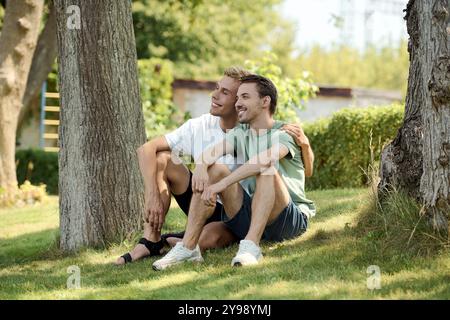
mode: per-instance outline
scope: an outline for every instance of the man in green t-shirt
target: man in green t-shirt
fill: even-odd
[[[240,125],[227,132],[225,140],[206,150],[196,161],[197,165],[193,174],[192,187],[197,194],[192,200],[185,234],[183,239],[163,258],[154,262],[153,269],[160,270],[187,261],[204,261],[197,243],[205,220],[212,214],[218,195],[223,203],[222,220],[231,231],[241,240],[238,253],[232,260],[232,266],[257,264],[262,257],[259,243],[261,239],[269,241],[281,241],[299,236],[306,230],[309,218],[315,215],[315,204],[306,198],[304,190],[305,170],[304,161],[311,172],[313,158],[313,154],[307,140],[299,147],[285,131],[279,130],[284,124],[273,119],[277,102],[277,90],[269,79],[256,75],[242,77],[238,93],[236,108]],[[215,162],[226,153],[234,155],[239,167],[232,172],[224,165]]]

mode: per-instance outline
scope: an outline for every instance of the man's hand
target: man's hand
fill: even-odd
[[[206,187],[208,187],[209,183],[209,178],[207,170],[207,166],[202,164],[198,164],[195,169],[193,173],[192,180],[192,188],[193,192],[203,192]]]
[[[206,206],[216,206],[217,194],[225,190],[227,186],[222,182],[223,180],[216,183],[205,188],[205,189],[202,194],[201,198],[204,202]]]
[[[146,215],[145,221],[149,223],[152,230],[157,231],[161,231],[161,229],[165,219],[163,204],[158,193],[153,192],[146,194],[145,199],[145,217]]]
[[[288,133],[288,134],[292,136],[296,144],[301,148],[302,152],[302,158],[305,168],[305,177],[311,177],[313,173],[314,154],[310,145],[309,139],[305,135],[303,130],[299,124],[285,124],[281,129]]]
[[[302,148],[311,146],[310,145],[309,140],[305,135],[303,130],[299,124],[285,124],[281,129],[293,137],[294,140],[297,145]]]

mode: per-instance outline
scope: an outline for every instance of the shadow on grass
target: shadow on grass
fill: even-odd
[[[121,267],[112,266],[109,262],[93,263],[89,262],[93,253],[98,256],[94,260],[102,260],[107,252],[89,250],[74,256],[70,256],[19,272],[12,271],[0,277],[4,292],[8,292],[8,299],[24,299],[23,292],[30,290],[37,294],[47,295],[52,293],[70,292],[69,298],[94,299],[104,298],[123,299],[278,299],[344,298],[379,298],[392,292],[413,290],[420,292],[421,297],[432,298],[448,297],[449,289],[448,285],[436,290],[436,283],[449,283],[449,277],[442,274],[435,274],[430,278],[413,280],[407,279],[393,281],[374,294],[366,289],[366,270],[369,265],[378,264],[384,272],[392,274],[411,269],[413,263],[393,258],[386,260],[377,260],[376,255],[361,239],[355,238],[351,229],[326,232],[321,230],[319,237],[314,235],[307,239],[299,238],[279,244],[263,243],[263,250],[266,260],[260,265],[249,268],[231,268],[230,262],[238,247],[236,245],[223,249],[212,250],[204,253],[205,263],[200,265],[184,264],[162,272],[155,272],[150,268],[156,257],[143,260]],[[65,289],[67,278],[67,267],[74,264],[80,267],[82,289],[75,292]]]
[[[388,253],[380,256],[377,242],[356,234],[354,227],[343,227],[337,230],[309,229],[312,234],[281,243],[262,243],[264,262],[258,266],[247,268],[232,268],[229,263],[237,251],[237,244],[224,249],[211,250],[204,254],[205,262],[200,265],[184,264],[162,272],[154,272],[150,266],[158,257],[146,259],[121,267],[112,266],[117,252],[112,253],[111,249],[103,250],[86,249],[74,255],[60,256],[54,242],[58,231],[56,228],[28,234],[2,241],[0,245],[0,266],[9,268],[8,272],[0,272],[1,296],[8,299],[23,299],[25,292],[31,292],[34,296],[46,298],[64,297],[70,299],[266,299],[330,299],[408,297],[408,292],[413,291],[421,298],[449,298],[449,276],[440,269],[435,273],[431,272],[433,267],[405,255]],[[358,207],[351,195],[342,195],[331,204],[321,199],[320,213],[313,221],[321,222],[338,214],[351,211]],[[379,265],[383,274],[388,274],[393,278],[377,292],[371,292],[366,288],[367,268],[371,265]],[[72,265],[80,266],[82,290],[66,290],[67,268]],[[179,231],[184,225],[183,214],[179,209],[172,212],[167,219],[167,231]],[[415,269],[426,270],[426,276],[417,278],[413,277]]]
[[[56,243],[59,230],[57,227],[36,232],[28,233],[11,238],[0,240],[0,267],[8,267],[10,266],[37,260],[42,259],[52,259],[52,253],[57,252],[57,247]]]
[[[73,257],[79,255],[87,249],[83,249],[75,253],[64,254],[59,250],[58,245],[59,228],[52,228],[36,232],[32,232],[5,239],[0,239],[0,267],[5,268],[34,261],[47,260],[51,261],[68,257]],[[183,230],[186,219],[185,214],[178,208],[171,208],[166,218],[166,223],[163,229],[163,233],[168,232],[177,232]],[[142,238],[142,231],[138,231],[134,236],[129,248],[130,250],[141,236]],[[108,245],[106,249],[113,246],[118,245],[113,243]],[[101,248],[94,251],[102,252]]]

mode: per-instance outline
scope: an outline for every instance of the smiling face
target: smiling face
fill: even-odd
[[[242,83],[239,88],[237,94],[238,99],[235,105],[238,115],[238,119],[240,123],[250,123],[253,121],[264,112],[269,112],[268,108],[270,104],[270,98],[266,96],[261,98],[257,89],[256,83]]]
[[[217,82],[215,90],[212,93],[211,106],[210,113],[215,116],[224,117],[235,115],[236,111],[235,109],[236,97],[240,82],[237,80],[227,76],[224,76]]]

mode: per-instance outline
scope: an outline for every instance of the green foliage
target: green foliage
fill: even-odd
[[[28,180],[34,185],[45,184],[49,193],[52,194],[58,194],[58,153],[48,152],[38,149],[28,149],[26,150],[18,150],[16,153],[16,167],[18,183],[21,184]]]
[[[309,70],[317,83],[330,85],[356,87],[376,88],[394,90],[399,90],[406,96],[409,62],[409,58],[406,41],[402,41],[398,46],[385,46],[380,48],[370,47],[365,51],[361,52],[354,48],[343,46],[335,46],[328,50],[318,46],[314,46],[308,51],[298,56],[294,63],[288,71],[288,75],[292,75],[297,70]]]
[[[5,9],[0,5],[0,34],[3,26],[4,13]]]
[[[154,137],[165,133],[179,126],[184,119],[184,115],[174,104],[172,100],[173,63],[164,59],[153,58],[138,60],[138,72],[139,76],[140,92],[142,103],[147,137],[150,139]],[[58,87],[57,64],[55,63],[47,80],[47,92],[56,92]]]
[[[230,65],[239,64],[246,59],[254,59],[260,56],[260,48],[264,46],[275,47],[278,39],[293,38],[294,29],[291,23],[282,19],[279,14],[277,6],[282,0],[257,0],[251,1],[229,0],[188,1],[162,0],[141,0],[133,2],[133,17],[138,58],[158,57],[170,60],[176,65],[175,74],[176,78],[216,78],[220,76],[222,70]]]
[[[365,244],[353,231],[353,223],[367,197],[367,190],[359,189],[316,190],[308,195],[317,203],[318,215],[311,220],[306,233],[295,239],[279,243],[261,242],[264,259],[258,266],[236,270],[230,267],[230,261],[239,249],[237,244],[221,249],[209,250],[204,254],[205,262],[201,264],[182,264],[162,274],[150,271],[148,265],[160,257],[154,257],[132,263],[123,268],[118,268],[112,263],[115,259],[135,246],[136,241],[128,241],[111,246],[105,250],[84,249],[76,254],[63,254],[58,250],[59,218],[57,197],[51,197],[47,203],[32,207],[8,209],[0,209],[0,233],[2,237],[0,248],[0,299],[37,299],[175,299],[179,300],[200,299],[238,300],[271,299],[280,300],[325,299],[450,299],[450,279],[448,269],[450,257],[449,251],[426,257],[406,257],[399,259],[399,254],[379,256],[380,252]],[[185,226],[186,216],[176,207],[171,207],[162,232],[178,231]],[[81,289],[68,290],[66,286],[68,275],[66,271],[69,265],[82,266]],[[368,276],[366,272],[369,265],[380,265],[382,277],[380,290],[368,290],[367,285]]]
[[[395,137],[397,130],[401,125],[403,119],[404,107],[400,105],[389,105],[391,106],[377,107],[344,109],[335,113],[331,118],[304,125],[304,130],[309,139],[315,154],[314,173],[312,177],[307,180],[307,187],[312,188],[358,187],[365,185],[369,180],[365,172],[369,171],[370,165],[378,163],[383,146]]]
[[[369,201],[358,217],[357,226],[356,230],[363,243],[370,249],[376,252],[379,257],[394,256],[429,256],[445,248],[449,249],[448,236],[448,232],[444,231],[440,234],[438,230],[433,230],[432,226],[425,215],[421,214],[421,205],[416,201],[402,191],[394,190],[386,191],[381,199],[378,195],[374,187]]]
[[[173,66],[171,62],[166,60],[155,58],[139,60],[138,64],[140,91],[142,101],[146,132],[149,139],[161,135],[174,128],[180,125],[183,119],[183,115],[172,101]]]
[[[276,85],[278,92],[278,99],[277,110],[275,116],[278,120],[293,122],[298,121],[296,109],[300,110],[305,108],[305,102],[310,98],[315,96],[315,94],[318,90],[317,86],[313,85],[309,72],[303,72],[302,76],[293,79],[285,77],[283,77],[281,67],[277,66],[278,58],[274,53],[266,52],[262,59],[255,61],[246,60],[246,68],[252,72],[262,75],[270,79]]]

